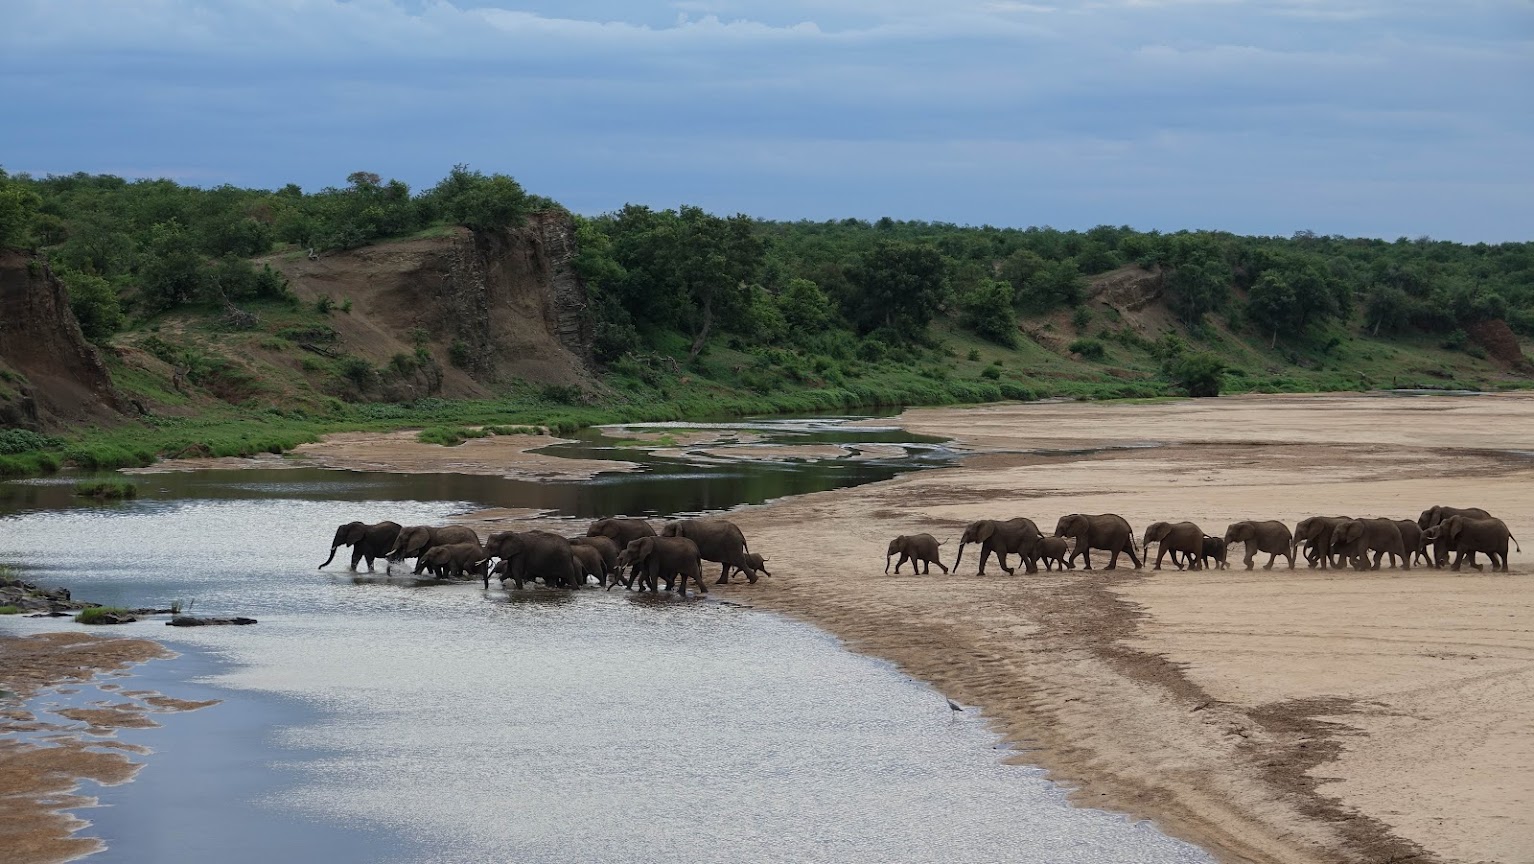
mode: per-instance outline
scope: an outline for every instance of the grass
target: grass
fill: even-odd
[[[119,500],[132,500],[138,497],[138,488],[134,483],[123,481],[104,481],[89,483],[77,483],[74,490],[75,496],[92,498],[100,501]]]
[[[86,624],[101,623],[108,615],[122,615],[129,614],[131,610],[121,607],[94,607],[83,610],[76,615],[73,620],[77,623]]]
[[[0,606],[0,615],[14,615],[19,614],[23,611],[18,607],[11,605]]]

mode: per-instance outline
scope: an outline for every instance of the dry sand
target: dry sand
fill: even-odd
[[[60,709],[52,713],[78,722],[70,725],[40,720],[24,708],[0,706],[0,858],[8,864],[50,864],[71,859],[103,849],[101,841],[73,835],[89,823],[65,811],[91,805],[92,799],[75,791],[82,778],[110,786],[129,781],[142,765],[126,756],[147,752],[136,745],[103,739],[119,728],[144,728],[158,725],[150,714],[197,709],[216,703],[171,699],[148,691],[118,692],[123,701],[99,701],[88,707]],[[99,674],[116,672],[151,659],[173,656],[157,643],[138,639],[105,638],[63,631],[20,638],[0,637],[0,686],[24,700],[51,689],[60,693],[77,692],[60,684],[90,680]],[[21,742],[3,736],[8,732],[52,732],[47,746]]]
[[[1249,397],[1150,404],[1042,404],[911,411],[900,422],[914,432],[952,436],[970,448],[1013,452],[971,457],[963,467],[913,474],[872,486],[807,496],[731,514],[773,564],[774,578],[714,593],[807,619],[843,637],[853,649],[886,658],[966,704],[978,705],[1022,754],[1076,787],[1077,801],[1143,816],[1233,862],[1534,861],[1534,550],[1513,555],[1512,575],[1421,569],[1370,573],[1241,569],[1239,546],[1227,571],[1078,570],[1061,574],[976,576],[973,546],[958,578],[883,576],[883,551],[890,536],[926,531],[946,540],[946,563],[965,521],[1027,515],[1048,533],[1061,513],[1120,512],[1140,531],[1149,521],[1191,519],[1213,534],[1242,518],[1298,519],[1319,512],[1412,517],[1433,503],[1486,507],[1534,544],[1534,459],[1500,451],[1534,449],[1534,399],[1523,396],[1468,397]],[[1154,441],[1177,446],[1084,452]]]

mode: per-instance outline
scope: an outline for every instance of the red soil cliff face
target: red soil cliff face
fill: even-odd
[[[14,251],[0,251],[0,426],[57,430],[88,423],[109,423],[121,417],[124,405],[99,354],[85,339],[69,306],[66,290],[46,266]]]

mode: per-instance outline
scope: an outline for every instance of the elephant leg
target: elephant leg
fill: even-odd
[[[1379,570],[1385,554],[1383,550],[1376,550],[1374,554],[1372,566],[1369,568],[1372,570]],[[1367,558],[1367,551],[1362,557]]]
[[[922,575],[930,575],[931,560],[929,559],[921,562],[923,567]],[[915,569],[915,563],[913,560],[913,573]]]
[[[1143,563],[1136,553],[1133,545],[1132,540],[1126,540],[1122,550],[1130,559],[1133,565],[1134,569],[1141,569]]]
[[[1455,557],[1450,568],[1453,572],[1459,572],[1464,558],[1464,552],[1456,552]]]
[[[351,572],[355,572],[363,555],[363,550],[360,544],[353,548],[350,567]],[[370,560],[370,571],[371,569],[371,558]]]
[[[982,545],[980,560],[977,574],[983,576],[986,564],[993,552],[988,541]]]
[[[374,562],[375,560],[374,556],[370,555],[365,556],[368,569],[368,572],[371,573],[375,572]]]
[[[1163,557],[1167,551],[1165,546],[1158,544],[1158,554],[1153,567],[1154,570],[1161,570]],[[1113,569],[1116,562],[1117,552],[1115,552],[1110,562],[1109,569]],[[1174,552],[1174,561],[1177,558]]]
[[[941,572],[945,575],[949,574],[949,569],[943,564],[939,561],[934,561],[940,568]]]

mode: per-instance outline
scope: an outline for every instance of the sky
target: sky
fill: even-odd
[[[636,203],[785,219],[892,218],[1006,226],[1127,224],[1144,230],[1215,229],[1262,234],[1318,233],[1496,242],[1534,239],[1534,3],[1514,0],[682,0],[0,0],[0,166],[12,173],[100,172],[209,185],[322,188],[364,169],[426,189],[457,163],[514,176],[527,188],[589,215]]]

